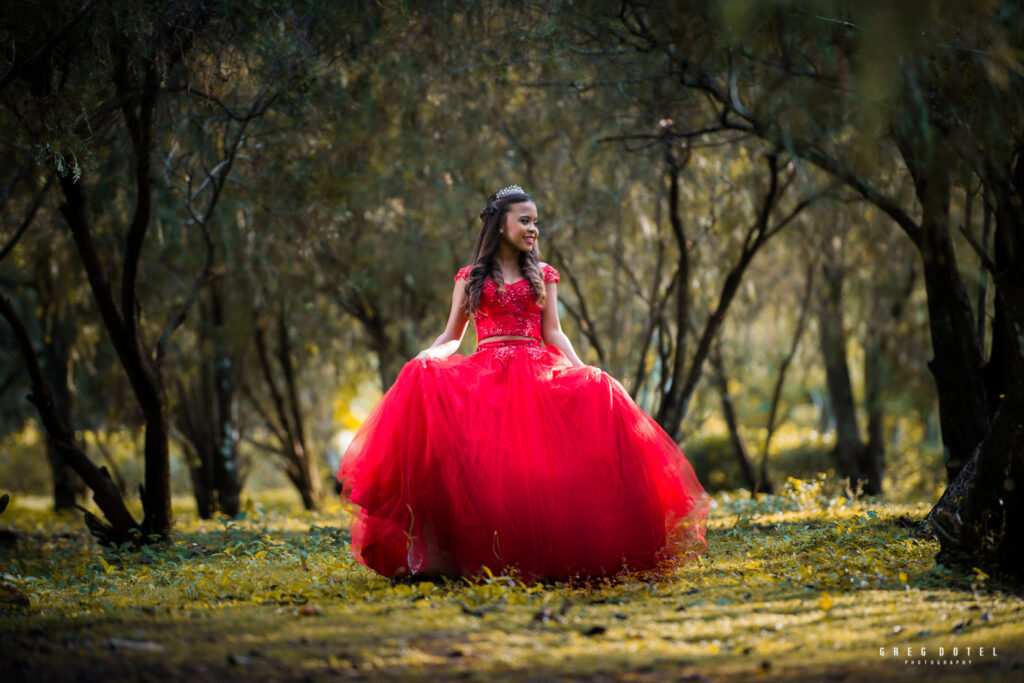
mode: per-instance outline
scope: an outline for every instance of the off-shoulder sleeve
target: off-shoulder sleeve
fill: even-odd
[[[544,281],[557,283],[561,280],[558,272],[555,268],[551,266],[546,264],[543,268]]]
[[[457,282],[461,279],[467,279],[472,269],[472,266],[465,266],[459,270],[455,276],[454,280]]]

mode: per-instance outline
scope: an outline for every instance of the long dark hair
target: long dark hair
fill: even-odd
[[[483,287],[488,277],[493,278],[500,288],[504,288],[504,282],[495,255],[501,243],[501,229],[510,205],[534,200],[524,192],[511,192],[498,199],[497,192],[488,199],[486,207],[478,214],[483,224],[476,245],[473,265],[466,283],[466,313],[472,317],[479,305]],[[544,281],[539,264],[539,251],[536,241],[529,252],[520,252],[518,262],[520,273],[528,282],[538,305],[543,306],[545,302],[545,294]]]

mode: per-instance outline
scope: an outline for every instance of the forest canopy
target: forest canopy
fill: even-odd
[[[482,202],[497,188],[518,182],[538,200],[542,256],[563,274],[558,293],[563,324],[584,360],[614,375],[687,453],[710,489],[770,493],[788,478],[828,472],[858,494],[928,501],[945,560],[1021,573],[1024,438],[1024,320],[1023,9],[1019,2],[559,2],[165,2],[10,2],[0,22],[0,314],[0,487],[50,495],[61,508],[91,500],[88,526],[103,543],[145,545],[173,528],[172,492],[193,496],[199,515],[239,514],[249,487],[288,485],[309,510],[323,504],[346,439],[403,366],[445,326],[453,274],[470,260]]]

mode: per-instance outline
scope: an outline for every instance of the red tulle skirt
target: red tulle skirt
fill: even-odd
[[[338,470],[344,493],[359,509],[352,526],[352,552],[359,561],[384,576],[474,576],[486,567],[495,573],[514,568],[524,580],[610,575],[626,567],[640,570],[668,566],[703,551],[709,499],[677,444],[637,406],[618,381],[594,367],[574,368],[557,348],[526,340],[483,343],[473,355],[408,362],[355,436]]]

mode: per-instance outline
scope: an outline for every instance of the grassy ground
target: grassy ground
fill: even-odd
[[[243,521],[202,521],[182,515],[173,543],[135,553],[102,553],[86,536],[77,518],[61,519],[33,507],[41,502],[16,498],[0,521],[18,534],[16,545],[0,551],[0,564],[7,586],[0,611],[0,679],[5,680],[437,680],[798,680],[933,679],[1018,680],[1024,677],[1024,595],[979,572],[958,576],[933,563],[938,544],[920,526],[926,505],[890,505],[823,495],[819,482],[792,482],[785,494],[776,497],[718,496],[708,535],[709,548],[701,559],[660,577],[628,575],[594,585],[524,585],[507,576],[489,577],[480,583],[394,585],[353,562],[348,553],[347,516],[339,505],[312,516],[283,506],[251,506]]]

